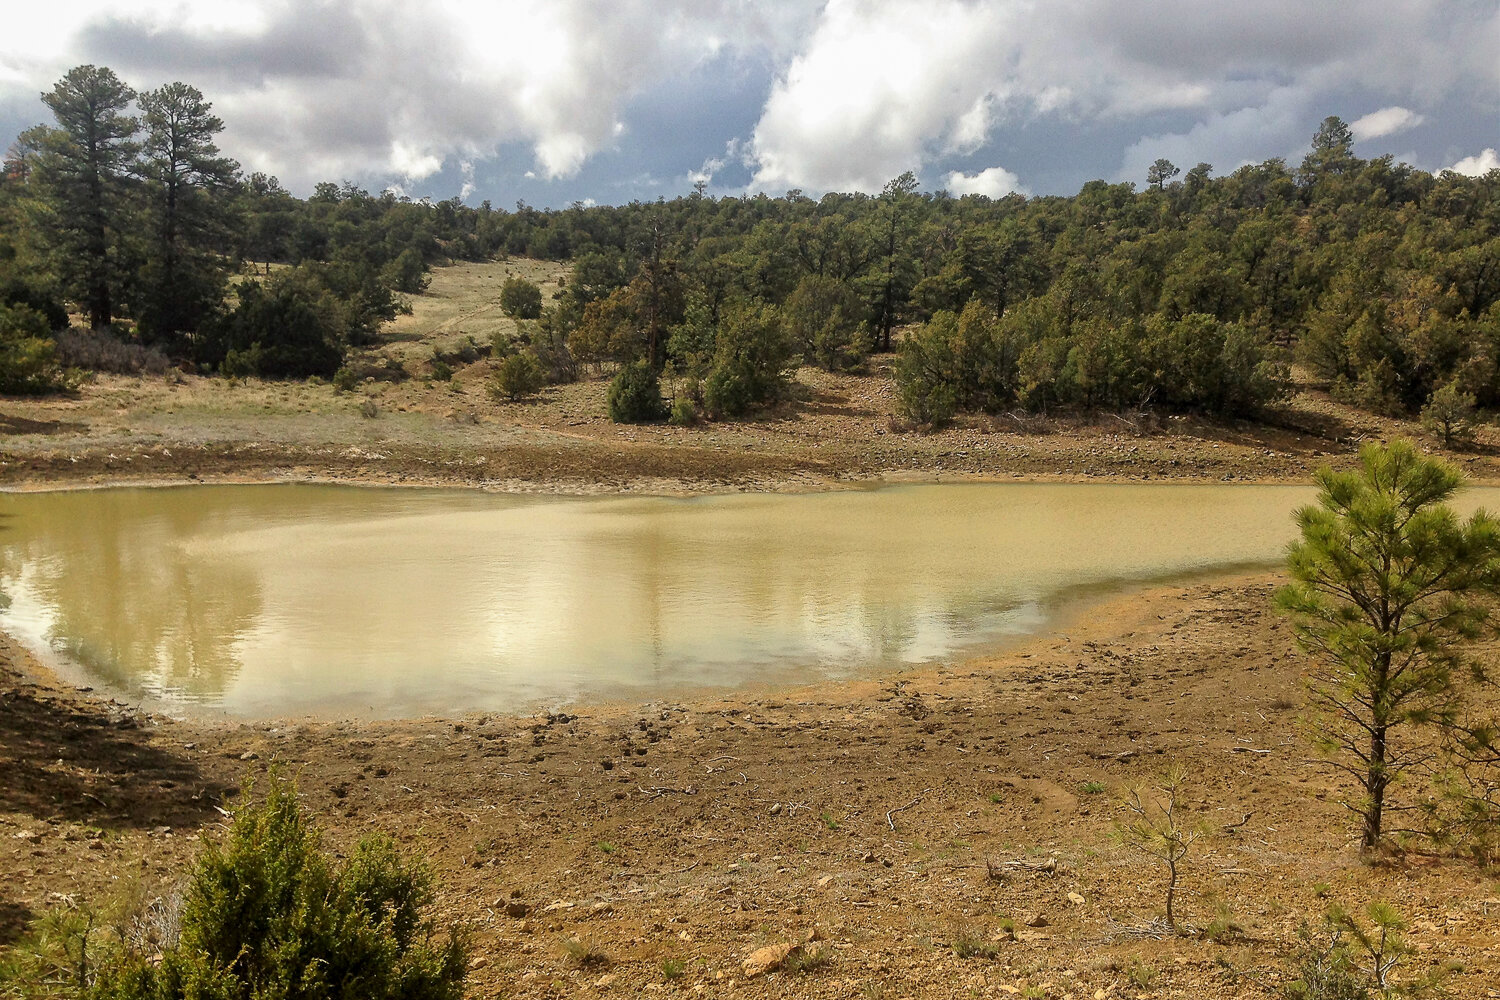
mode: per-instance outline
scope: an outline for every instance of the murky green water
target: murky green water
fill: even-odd
[[[933,658],[1041,626],[1067,595],[1212,568],[1277,562],[1293,530],[1288,513],[1313,495],[1301,486],[1019,485],[916,485],[860,492],[672,498],[551,498],[312,486],[237,486],[0,495],[0,625],[32,646],[132,695],[207,706],[240,716],[351,714],[389,716],[528,708],[590,698],[669,696],[686,688],[842,676]]]

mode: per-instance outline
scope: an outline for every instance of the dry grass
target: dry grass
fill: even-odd
[[[509,337],[516,333],[516,323],[504,315],[499,306],[500,289],[507,278],[517,275],[541,286],[544,303],[551,303],[567,267],[563,264],[512,257],[503,261],[463,262],[433,270],[430,287],[423,294],[411,297],[412,314],[399,317],[382,329],[383,353],[407,363],[414,373],[422,373],[434,349],[449,353],[469,338],[487,346],[498,333]]]

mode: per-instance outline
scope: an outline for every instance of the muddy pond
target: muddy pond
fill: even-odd
[[[596,700],[669,698],[693,690],[850,677],[981,649],[1048,626],[1056,615],[1129,586],[1209,571],[1278,563],[1294,531],[1290,512],[1313,497],[1311,488],[1295,486],[974,484],[906,486],[809,494],[578,498],[304,485],[206,486],[0,495],[0,625],[73,680],[161,706],[253,718],[303,715],[397,717],[485,710],[522,711]],[[1473,490],[1462,506],[1497,505],[1500,491]]]

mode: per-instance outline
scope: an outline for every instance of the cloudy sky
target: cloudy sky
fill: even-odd
[[[139,90],[182,79],[202,90],[228,125],[220,145],[248,168],[274,174],[299,195],[320,180],[353,180],[375,191],[390,186],[415,196],[551,206],[680,196],[702,179],[716,195],[880,189],[889,178],[911,168],[928,191],[1070,195],[1090,178],[1144,182],[1146,165],[1163,155],[1185,168],[1208,161],[1218,174],[1277,155],[1298,163],[1322,117],[1337,113],[1353,126],[1361,156],[1391,155],[1424,169],[1477,173],[1500,165],[1500,2],[1490,0],[1156,0],[1148,5],[1107,0],[348,0],[51,0],[8,9],[0,39],[0,147],[48,115],[38,96],[73,64],[106,64]]]

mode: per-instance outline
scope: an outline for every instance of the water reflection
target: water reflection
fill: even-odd
[[[389,715],[524,707],[586,697],[648,697],[693,686],[807,679],[812,671],[834,676],[946,655],[962,646],[1044,623],[1052,600],[1070,589],[1278,558],[1291,533],[1290,510],[1312,496],[1308,488],[1224,486],[944,485],[805,495],[745,495],[686,499],[506,497],[459,491],[408,491],[305,486],[202,487],[0,496],[0,590],[11,599],[0,624],[33,645],[60,652],[126,691],[216,707],[243,716],[316,712]]]

